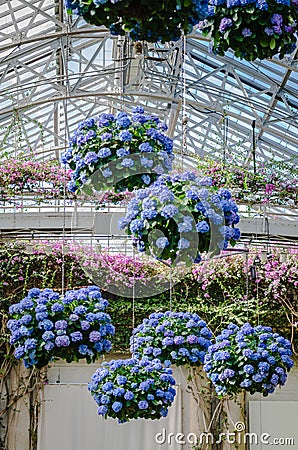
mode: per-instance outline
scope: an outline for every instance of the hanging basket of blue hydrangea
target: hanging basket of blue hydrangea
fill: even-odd
[[[298,0],[210,0],[209,14],[207,19],[199,25],[205,35],[210,37],[213,41],[213,49],[214,53],[223,56],[228,49],[232,49],[237,57],[248,60],[263,59],[272,58],[275,54],[282,58],[287,54],[291,53],[295,50],[297,42],[298,10]]]
[[[168,312],[152,313],[149,318],[145,318],[141,324],[134,329],[130,341],[132,354],[137,358],[147,357],[149,359],[157,358],[161,361],[179,366],[185,365],[190,366],[200,366],[203,362],[208,348],[211,344],[210,338],[213,336],[206,324],[197,314],[188,312]]]
[[[236,324],[231,324],[216,337],[216,343],[210,346],[205,358],[204,370],[206,371],[208,378],[212,381],[219,396],[239,394],[242,390],[247,391],[252,394],[258,392],[266,396],[274,392],[277,386],[283,386],[287,379],[287,374],[294,365],[292,358],[291,344],[288,340],[276,333],[274,333],[270,327],[258,325],[254,327],[247,323],[239,328]]]
[[[231,193],[226,189],[219,189],[212,185],[212,178],[198,178],[194,172],[186,172],[182,174],[162,176],[148,188],[137,191],[129,203],[126,216],[120,219],[119,224],[120,229],[124,229],[128,235],[132,235],[139,250],[147,252],[157,258],[177,264],[181,261],[188,263],[199,262],[202,252],[208,252],[212,255],[217,254],[223,249],[227,248],[228,244],[234,245],[240,237],[240,231],[235,226],[239,221],[238,209],[231,197]]]
[[[172,370],[164,367],[158,359],[150,361],[147,359],[133,359],[119,360],[121,359],[102,364],[102,368],[96,370],[88,387],[91,394],[98,405],[98,414],[102,416],[117,419],[119,423],[125,423],[132,419],[144,418],[147,419],[159,419],[167,416],[168,408],[172,405],[176,392],[173,386],[176,383],[172,376]]]
[[[72,193],[82,189],[89,195],[94,191],[112,189],[118,192],[145,187],[154,181],[160,174],[168,172],[172,168],[173,152],[173,141],[163,133],[168,128],[157,116],[145,114],[143,107],[138,106],[133,108],[131,116],[122,111],[115,115],[109,114],[102,114],[95,118],[90,118],[80,123],[70,139],[70,147],[61,157],[62,163],[67,164],[73,170],[68,188]]]
[[[99,288],[95,286],[67,291],[64,296],[50,289],[41,290],[37,288],[31,289],[26,297],[9,308],[10,317],[7,326],[11,333],[10,343],[15,346],[14,356],[18,359],[23,360],[25,367],[42,367],[55,358],[61,358],[69,362],[85,358],[89,364],[111,349],[111,343],[109,339],[115,332],[110,316],[104,312],[108,304],[107,300],[103,299]]]
[[[69,14],[76,14],[82,16],[88,23],[99,26],[105,26],[109,28],[112,35],[123,35],[128,32],[131,39],[135,41],[162,42],[175,41],[180,38],[182,31],[189,33],[197,23],[205,17],[207,13],[208,0],[197,0],[181,1],[177,0],[155,1],[148,2],[136,0],[64,0]]]

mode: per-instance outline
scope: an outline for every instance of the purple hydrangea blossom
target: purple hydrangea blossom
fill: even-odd
[[[242,29],[242,33],[243,37],[250,37],[252,35],[252,31],[247,27],[246,27]]]
[[[90,342],[97,342],[101,340],[101,336],[102,337],[100,332],[93,330],[95,331],[93,331],[89,334],[89,338]]]
[[[219,28],[220,33],[223,33],[228,29],[232,27],[233,23],[232,19],[225,17],[223,18],[222,18],[220,23]]]

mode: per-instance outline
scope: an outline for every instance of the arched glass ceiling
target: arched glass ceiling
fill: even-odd
[[[120,108],[129,109],[133,103],[142,103],[168,121],[170,134],[175,136],[177,151],[181,150],[181,130],[183,98],[182,62],[181,43],[166,45],[143,44],[142,51],[139,55],[131,42],[115,38],[111,39],[106,30],[90,27],[81,20],[72,20],[66,16],[61,0],[0,0],[0,126],[1,130],[0,141],[1,154],[12,154],[32,148],[38,158],[58,157],[72,131],[80,120],[103,111],[112,111]],[[296,52],[286,60],[279,60],[248,62],[235,59],[232,54],[222,58],[209,53],[209,42],[197,33],[188,37],[185,59],[186,111],[188,116],[187,153],[202,155],[225,153],[243,156],[249,163],[252,147],[252,128],[254,122],[257,155],[261,160],[272,156],[279,160],[291,160],[297,156],[298,140],[297,116],[298,112],[297,65]]]

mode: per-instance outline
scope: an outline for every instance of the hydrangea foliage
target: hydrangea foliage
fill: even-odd
[[[129,235],[133,235],[136,240],[137,246],[140,251],[150,251],[152,255],[161,259],[174,261],[178,259],[186,261],[196,262],[200,261],[200,253],[210,251],[215,254],[226,248],[229,242],[233,245],[240,237],[240,230],[233,226],[239,222],[238,208],[231,197],[231,193],[226,189],[218,189],[212,185],[212,178],[198,178],[194,172],[186,172],[182,174],[170,175],[163,175],[154,183],[149,188],[138,190],[128,205],[126,216],[120,219],[119,224],[120,229],[124,229]]]
[[[209,35],[213,40],[213,52],[222,56],[229,48],[234,50],[236,56],[243,59],[250,60],[270,58],[278,54],[281,59],[287,54],[293,52],[296,47],[297,37],[298,11],[298,0],[210,0],[209,14],[208,17],[201,25],[204,35]]]
[[[144,40],[148,42],[155,42],[160,41],[165,42],[179,40],[182,30],[186,33],[191,32],[194,25],[195,25],[206,16],[207,10],[208,0],[191,0],[182,2],[174,0],[143,2],[135,0],[66,0],[65,2],[68,12],[80,15],[89,23],[99,26],[103,25],[109,28],[112,35],[124,35],[127,30],[131,39],[135,41]]]
[[[236,394],[244,390],[252,394],[258,392],[266,396],[271,393],[273,393],[277,386],[283,386],[287,379],[287,374],[294,365],[292,358],[291,343],[286,339],[277,333],[273,333],[271,327],[260,326],[252,327],[249,323],[245,323],[240,329],[236,324],[231,324],[216,337],[216,343],[210,346],[208,352],[205,357],[205,362],[204,369],[208,376],[215,386],[216,391],[220,396]]]
[[[115,330],[109,315],[104,312],[108,304],[107,300],[103,299],[99,288],[95,286],[67,291],[63,297],[51,289],[41,290],[37,288],[31,289],[26,297],[19,302],[10,306],[9,311],[11,318],[6,325],[11,333],[10,341],[15,347],[14,357],[23,360],[25,367],[44,367],[52,358],[61,358],[69,362],[85,358],[88,363],[94,362],[98,357],[111,349],[111,343],[108,338],[114,334]]]
[[[146,419],[159,419],[166,416],[169,408],[174,400],[176,392],[172,386],[176,384],[172,376],[172,370],[169,368],[164,368],[161,362],[157,359],[150,361],[144,358],[141,360],[134,359],[118,360],[113,360],[108,363],[103,363],[103,367],[96,370],[88,387],[94,399],[98,405],[98,414],[107,417],[118,419],[119,423],[127,422],[131,419],[145,418]]]
[[[193,314],[189,312],[168,312],[153,313],[141,323],[138,327],[133,330],[133,334],[130,341],[131,345],[131,351],[135,357],[139,358],[144,357],[151,359],[158,358],[163,362],[172,363],[178,366],[185,365],[197,366],[203,363],[206,352],[210,344],[211,332],[207,326],[205,321],[201,320],[197,314]]]
[[[113,188],[117,192],[145,187],[154,181],[161,174],[171,170],[173,157],[173,141],[162,132],[168,128],[158,117],[146,114],[141,106],[133,107],[131,116],[124,112],[120,112],[116,115],[102,113],[97,117],[87,119],[80,123],[70,139],[70,148],[61,156],[61,162],[68,165],[73,171],[67,188],[72,192],[76,191],[84,185],[85,192],[89,193],[87,186],[91,184],[97,190],[103,190]]]

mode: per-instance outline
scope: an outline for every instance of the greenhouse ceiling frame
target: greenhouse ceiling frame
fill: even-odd
[[[182,55],[181,42],[161,45],[143,43],[140,51],[127,39],[110,38],[107,30],[89,26],[81,20],[69,19],[60,0],[10,0],[0,2],[0,97],[1,103],[0,126],[3,131],[0,141],[0,148],[8,153],[26,152],[27,147],[31,147],[38,158],[59,157],[59,152],[65,148],[65,139],[76,127],[77,122],[91,115],[123,108],[128,109],[135,103],[143,103],[149,111],[157,113],[169,123],[169,134],[174,135],[177,152],[181,151],[183,84],[181,68],[184,56],[186,83],[186,100],[188,120],[188,154],[206,155],[215,154],[221,156],[223,151],[250,160],[253,147],[253,121],[256,128],[255,140],[258,159],[267,160],[271,154],[278,160],[296,160],[298,144],[298,91],[297,87],[298,75],[297,51],[285,60],[257,61],[251,63],[235,59],[231,53],[224,57],[219,57],[209,52],[209,42],[197,32],[187,38],[186,54]],[[65,107],[68,120],[65,124]]]

